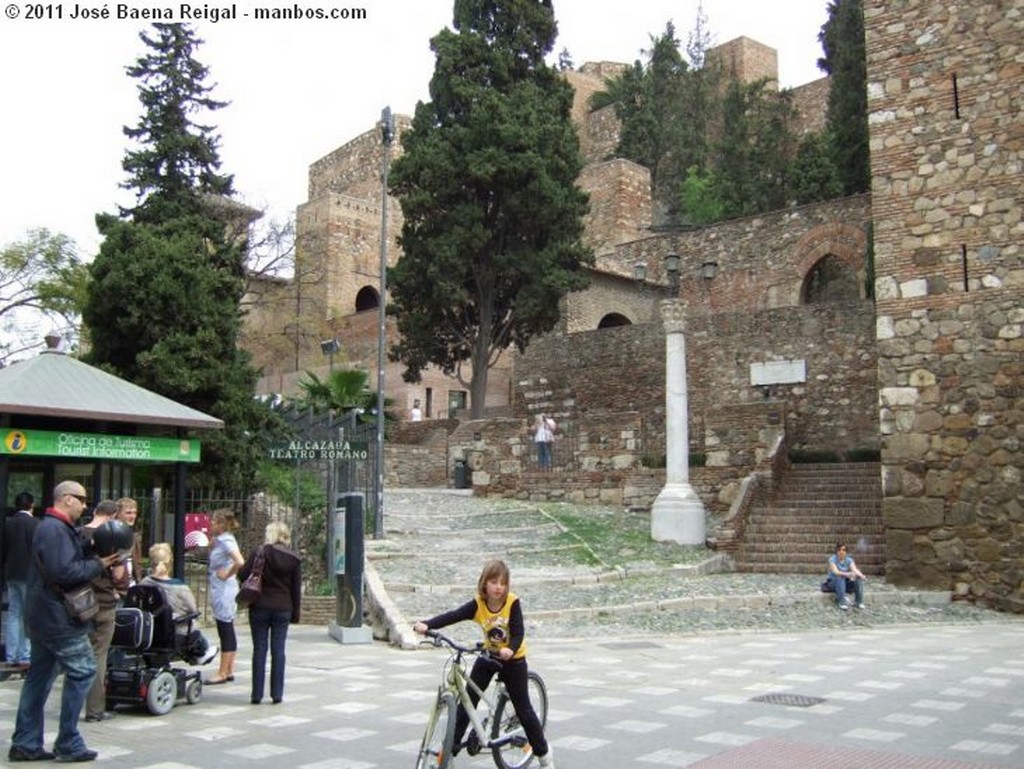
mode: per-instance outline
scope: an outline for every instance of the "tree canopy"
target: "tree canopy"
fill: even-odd
[[[831,78],[826,119],[826,131],[830,155],[844,195],[850,195],[868,191],[870,187],[869,135],[867,117],[867,82],[863,0],[831,0],[828,7],[828,18],[819,35],[824,54],[818,64]]]
[[[24,239],[4,246],[0,254],[0,343],[0,364],[9,355],[33,348],[41,343],[40,325],[46,324],[66,337],[74,336],[88,281],[88,270],[78,255],[73,241],[65,235],[52,233],[45,229],[34,229],[29,231]]]
[[[244,289],[245,236],[250,213],[227,197],[232,191],[231,177],[219,173],[218,139],[211,128],[192,119],[225,106],[209,97],[207,70],[192,57],[201,42],[187,24],[154,24],[152,34],[139,34],[148,51],[126,70],[137,81],[143,112],[138,125],[124,132],[138,144],[127,151],[122,165],[129,177],[123,186],[136,192],[136,204],[117,215],[99,214],[96,221],[104,240],[90,269],[92,280],[83,317],[90,333],[90,360],[135,383],[224,420],[225,431],[205,434],[201,481],[236,487],[249,483],[261,453],[261,436],[276,423],[269,409],[253,398],[256,374],[237,342],[241,326],[240,304]]]
[[[437,58],[428,101],[417,104],[411,128],[401,136],[404,154],[395,161],[389,190],[399,198],[404,217],[400,241],[403,254],[389,274],[391,305],[402,339],[392,347],[391,358],[405,363],[404,379],[415,382],[430,363],[463,380],[462,364],[471,363],[471,412],[475,418],[483,413],[488,370],[500,352],[512,346],[523,351],[533,336],[552,330],[559,317],[559,301],[565,294],[587,285],[583,267],[593,259],[581,241],[587,197],[575,184],[582,165],[576,133],[570,119],[573,90],[544,59],[555,43],[557,30],[550,0],[455,0],[453,29],[444,29],[430,41]]]

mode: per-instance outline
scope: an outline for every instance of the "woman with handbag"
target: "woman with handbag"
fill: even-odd
[[[238,527],[237,520],[231,508],[221,508],[211,513],[210,532],[212,538],[209,556],[209,594],[219,638],[220,660],[218,674],[204,682],[208,685],[223,684],[234,680],[234,663],[237,651],[237,639],[233,623],[237,611],[236,596],[240,587],[235,576],[244,563],[234,532]]]
[[[282,702],[286,659],[285,647],[289,623],[299,623],[301,603],[301,561],[298,555],[289,548],[291,541],[290,530],[284,522],[276,521],[267,525],[265,544],[249,555],[238,574],[246,583],[242,594],[249,594],[252,601],[249,607],[249,622],[253,644],[251,704],[259,704],[263,699],[267,651],[269,646],[271,659],[270,694],[273,704]]]

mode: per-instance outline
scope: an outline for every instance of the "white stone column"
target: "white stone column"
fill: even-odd
[[[681,544],[704,545],[706,536],[705,510],[701,500],[689,483],[688,402],[685,339],[685,308],[675,298],[661,301],[660,308],[666,336],[666,484],[652,505],[651,524],[651,536],[656,541],[669,541]]]

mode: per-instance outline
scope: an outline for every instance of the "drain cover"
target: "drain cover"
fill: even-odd
[[[755,697],[750,701],[792,707],[800,707],[805,708],[826,702],[824,698],[796,694],[784,693],[771,693]]]

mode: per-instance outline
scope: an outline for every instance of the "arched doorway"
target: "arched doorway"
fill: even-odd
[[[813,265],[806,275],[801,290],[801,304],[855,301],[862,298],[857,274],[849,265],[834,254],[826,254]]]
[[[355,312],[361,312],[378,308],[379,304],[379,294],[377,290],[369,286],[363,286],[356,295],[355,306]]]
[[[630,325],[633,323],[627,317],[619,313],[609,313],[602,317],[597,327],[599,329],[609,328]]]

